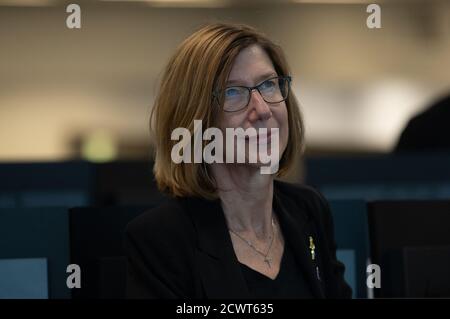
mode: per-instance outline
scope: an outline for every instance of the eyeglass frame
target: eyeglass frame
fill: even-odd
[[[291,81],[292,81],[292,77],[290,76],[275,76],[277,77],[272,77],[267,79],[263,81],[257,85],[252,87],[242,86],[231,86],[227,87],[222,91],[224,91],[229,88],[233,88],[235,87],[242,88],[246,88],[249,92],[247,104],[246,102],[245,106],[244,106],[237,110],[231,111],[223,109],[221,109],[225,112],[229,113],[238,112],[242,110],[247,108],[250,102],[252,93],[255,89],[257,90],[262,98],[266,103],[273,104],[275,104],[280,103],[288,99],[289,94]],[[264,97],[259,88],[262,84],[269,80],[276,79],[284,78],[287,82],[288,91],[286,97],[280,101],[276,102],[270,102],[266,101]],[[220,105],[219,101],[220,91],[216,90],[212,92],[215,99],[218,105]]]

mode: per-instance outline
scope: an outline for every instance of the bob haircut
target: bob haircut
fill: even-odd
[[[171,159],[171,149],[178,141],[171,141],[171,132],[178,127],[187,128],[191,133],[192,139],[194,135],[194,120],[202,120],[202,128],[217,127],[223,112],[220,107],[223,95],[216,99],[213,92],[218,90],[222,92],[234,62],[240,51],[247,47],[255,44],[263,48],[270,58],[278,75],[283,76],[290,75],[287,63],[281,48],[255,29],[247,25],[218,23],[204,26],[184,40],[169,61],[163,73],[159,90],[150,117],[150,128],[155,142],[155,161],[153,169],[158,187],[162,191],[178,197],[194,196],[210,199],[218,199],[216,182],[210,176],[206,163],[174,163]],[[285,102],[287,106],[289,134],[287,146],[280,159],[279,168],[276,177],[284,177],[297,161],[297,154],[303,151],[304,145],[304,129],[303,120],[293,92],[289,92],[289,97]]]

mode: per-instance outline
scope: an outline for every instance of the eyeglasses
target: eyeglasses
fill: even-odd
[[[219,102],[219,96],[223,93],[223,110],[226,112],[237,112],[247,107],[251,98],[251,94],[254,89],[258,90],[263,99],[266,103],[273,104],[279,103],[285,101],[288,97],[291,78],[290,76],[278,76],[266,80],[254,87],[238,86],[234,86],[228,87],[222,92],[214,92],[213,95]]]

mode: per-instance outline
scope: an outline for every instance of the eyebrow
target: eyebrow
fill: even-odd
[[[269,72],[257,77],[256,80],[257,80],[256,83],[258,84],[262,82],[264,80],[266,80],[272,77],[276,77],[278,73],[271,71]],[[234,80],[229,80],[226,82],[226,86],[235,85],[237,86],[242,85],[242,81],[238,79]]]

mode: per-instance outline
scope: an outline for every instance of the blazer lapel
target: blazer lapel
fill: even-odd
[[[225,217],[219,200],[211,201],[198,198],[187,198],[182,201],[186,208],[192,219],[197,234],[198,244],[198,248],[196,252],[198,265],[202,282],[207,298],[214,299],[241,298],[249,298],[251,297],[244,278],[239,266],[226,225]]]
[[[225,218],[219,199],[213,201],[191,197],[180,199],[181,204],[185,207],[193,222],[197,234],[198,248],[196,252],[198,265],[202,282],[207,298],[213,299],[242,298],[251,298],[251,296],[240,268],[238,259],[235,254],[226,224]],[[325,296],[308,248],[308,234],[314,227],[312,220],[307,212],[307,207],[299,207],[296,201],[288,196],[284,196],[278,189],[276,180],[274,186],[273,207],[279,218],[281,228],[285,237],[291,244],[297,262],[300,266],[315,298],[324,298]]]
[[[297,262],[301,268],[309,284],[314,297],[319,298],[325,298],[321,283],[317,275],[316,265],[312,261],[308,244],[308,236],[314,228],[313,222],[306,210],[306,207],[299,207],[294,200],[287,196],[285,196],[274,187],[273,207],[278,216],[281,228],[286,240],[290,242]]]

